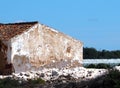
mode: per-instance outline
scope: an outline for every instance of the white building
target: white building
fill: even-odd
[[[14,23],[4,24],[0,24],[0,55],[1,59],[0,64],[0,74],[10,74],[13,72],[29,71],[34,70],[39,70],[45,67],[48,68],[57,67],[55,68],[71,67],[78,66],[82,66],[83,54],[83,43],[68,36],[49,27],[44,25],[37,22],[25,22],[21,23]]]

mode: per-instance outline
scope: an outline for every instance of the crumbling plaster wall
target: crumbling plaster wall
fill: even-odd
[[[16,73],[17,72],[32,70],[38,70],[42,68],[43,67],[49,67],[56,66],[60,67],[64,66],[69,66],[75,62],[77,61],[77,65],[79,62],[80,66],[82,64],[83,54],[82,56],[83,52],[82,48],[83,44],[82,43],[74,39],[59,32],[51,28],[44,25],[38,24],[37,24],[31,28],[27,31],[22,34],[15,37],[11,39],[11,61],[13,64]],[[70,62],[69,65],[68,64],[68,62]]]
[[[1,58],[0,63],[0,75],[7,75],[12,73],[13,71],[14,73],[14,69],[11,63],[11,44],[9,40],[7,41],[5,40],[1,41],[0,39],[0,56],[1,56],[0,60]]]

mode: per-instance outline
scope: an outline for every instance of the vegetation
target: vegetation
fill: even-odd
[[[13,79],[8,77],[9,78],[0,79],[0,88],[34,88],[38,86],[46,84],[45,83],[45,81],[40,78],[36,79],[32,79],[27,81],[21,81]]]
[[[19,81],[9,78],[4,78],[6,79],[0,79],[0,88],[15,88],[20,86],[20,85]]]
[[[45,81],[43,79],[39,78],[35,79],[31,79],[27,81],[31,84],[45,84]]]
[[[101,63],[99,64],[91,64],[84,67],[89,68],[95,68],[102,69],[103,68],[104,69],[108,69],[112,67],[108,64]]]
[[[120,72],[117,70],[116,70],[113,69],[108,71],[110,72],[106,75],[101,76],[103,77],[99,77],[88,82],[88,87],[86,88],[120,88],[120,79],[119,81],[120,76]]]
[[[89,48],[85,47],[87,48],[83,48],[83,58],[86,59],[107,59],[116,58],[120,58],[120,50],[111,51],[105,50],[99,51],[94,48]]]
[[[120,73],[119,71],[114,69],[110,69],[108,73],[109,74],[106,74],[97,78],[86,81],[77,82],[73,81],[68,82],[60,84],[60,80],[57,80],[56,78],[55,82],[54,80],[52,85],[52,83],[48,84],[47,85],[46,87],[45,84],[46,86],[46,82],[40,78],[36,79],[29,80],[24,82],[24,81],[21,82],[17,80],[10,78],[0,79],[0,88],[54,88],[52,87],[57,88],[120,88],[120,82],[119,77],[120,79]]]
[[[39,78],[37,79],[32,79],[28,80],[27,84],[28,84],[29,87],[27,88],[33,88],[39,86],[40,86],[40,84],[44,85],[45,83],[45,81],[43,79]]]
[[[119,81],[120,76],[120,72],[117,70],[110,70],[108,75],[105,77],[104,81],[104,85],[108,85],[109,87],[110,88],[120,88],[120,79]]]
[[[119,66],[120,66],[120,64],[116,65]]]

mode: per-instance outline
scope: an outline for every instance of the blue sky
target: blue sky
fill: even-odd
[[[94,47],[99,50],[105,49],[110,50],[120,50],[120,0],[1,0],[0,3],[0,22],[2,23],[6,23],[24,21],[38,21],[41,23],[45,24],[58,30],[75,38],[82,41],[84,43],[84,47]]]

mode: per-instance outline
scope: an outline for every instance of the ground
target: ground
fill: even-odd
[[[67,68],[61,69],[55,69],[57,68],[49,69],[44,69],[40,71],[23,72],[15,74],[14,72],[12,75],[6,76],[1,76],[0,75],[1,79],[5,79],[4,81],[0,81],[4,87],[1,87],[0,85],[0,88],[4,88],[8,88],[8,86],[8,84],[7,87],[5,87],[6,85],[3,85],[13,81],[14,80],[12,79],[17,80],[18,83],[16,83],[16,80],[13,84],[15,85],[15,83],[20,87],[18,88],[104,88],[100,86],[108,86],[108,82],[112,82],[112,83],[116,80],[114,74],[118,73],[118,76],[120,76],[120,72],[119,74],[117,70],[115,73],[112,72],[113,78],[113,80],[109,80],[105,78],[108,76],[109,78],[108,72],[110,71],[107,69],[88,69],[81,67],[76,67],[78,68],[74,68],[68,69]],[[117,69],[119,70],[120,68],[119,66],[117,66],[113,68],[114,70]],[[13,86],[11,87],[9,87],[10,88],[14,88]],[[114,88],[115,87],[109,87],[110,88]],[[115,88],[119,88],[120,87],[116,87]],[[105,87],[105,88],[109,88],[108,87]],[[117,86],[119,86],[118,84]],[[13,80],[10,80],[11,79]],[[97,84],[97,87],[96,86]]]

